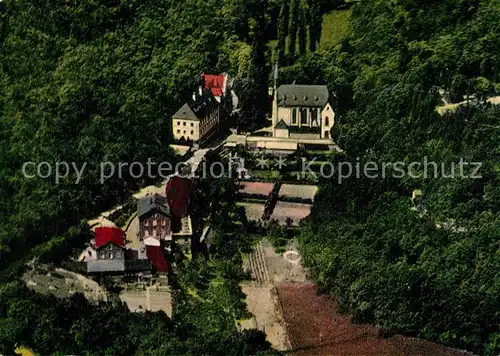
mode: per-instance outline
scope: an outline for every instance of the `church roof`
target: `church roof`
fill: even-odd
[[[284,119],[282,119],[276,124],[275,129],[287,129],[289,128],[287,124],[282,120]]]
[[[278,106],[285,106],[322,107],[326,105],[329,99],[329,92],[327,86],[321,85],[300,85],[293,84],[289,85],[281,85],[278,89]]]

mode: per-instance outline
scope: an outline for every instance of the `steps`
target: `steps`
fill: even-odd
[[[259,284],[268,284],[272,282],[265,257],[264,250],[262,243],[258,243],[253,252],[248,256],[248,260],[244,264],[244,268],[251,273],[252,279]]]

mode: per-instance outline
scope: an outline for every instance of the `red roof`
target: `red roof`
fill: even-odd
[[[190,179],[178,176],[172,176],[167,183],[166,188],[166,195],[171,214],[173,218],[181,218],[187,215],[188,207],[191,195],[192,183]]]
[[[210,89],[213,95],[216,96],[222,96],[224,93],[224,86],[225,76],[223,75],[215,75],[207,74],[203,73],[201,76],[203,83],[204,88],[206,89]]]
[[[168,272],[168,264],[164,256],[162,248],[159,246],[146,245],[146,254],[149,261],[151,262],[158,272]]]
[[[124,232],[120,228],[114,227],[97,227],[95,230],[95,248],[99,248],[110,243],[112,243],[118,246],[124,247],[125,243]]]

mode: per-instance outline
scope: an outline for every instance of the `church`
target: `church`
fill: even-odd
[[[331,130],[334,125],[335,115],[330,100],[330,95],[327,86],[319,85],[300,85],[292,84],[290,85],[281,85],[275,92],[273,100],[272,126],[273,137],[280,138],[311,139],[331,139]]]

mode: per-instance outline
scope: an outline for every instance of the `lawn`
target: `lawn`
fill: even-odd
[[[352,13],[351,8],[347,10],[334,10],[324,15],[323,18],[322,30],[319,48],[327,50],[341,43],[344,38],[350,34],[351,30],[349,21]]]

